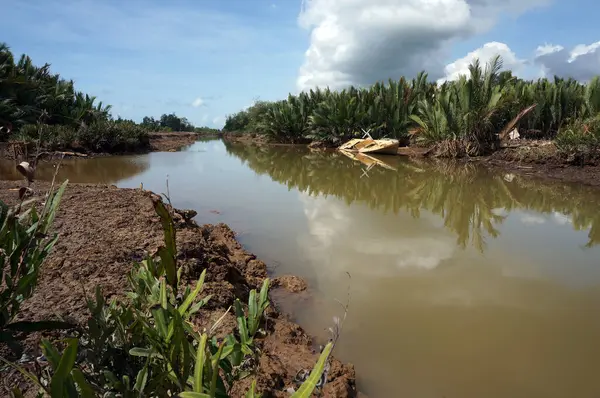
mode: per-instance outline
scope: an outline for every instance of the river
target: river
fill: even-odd
[[[211,140],[197,142],[179,152],[101,158],[64,160],[58,175],[73,182],[103,183],[166,192],[166,181],[175,207],[196,209],[198,223],[227,223],[236,231],[245,247],[267,263],[275,275],[296,274],[309,282],[309,294],[282,295],[280,305],[311,334],[323,340],[334,316],[344,316],[338,300],[349,303],[349,310],[335,355],[356,365],[359,389],[371,397],[598,397],[600,392],[597,376],[600,358],[600,190],[583,186],[539,181],[469,166],[457,166],[444,162],[412,162],[399,157],[381,157],[386,163],[368,165],[336,153],[312,153],[303,148],[242,146]],[[19,178],[12,163],[0,161],[0,179]],[[38,169],[38,178],[51,179],[55,168],[46,163]]]

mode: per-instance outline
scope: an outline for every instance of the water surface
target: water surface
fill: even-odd
[[[596,374],[600,366],[600,218],[600,190],[576,185],[550,183],[444,163],[413,163],[397,157],[387,158],[385,167],[365,164],[336,153],[313,153],[299,148],[262,148],[225,144],[219,140],[196,143],[182,152],[123,157],[64,160],[58,175],[76,182],[98,182],[126,187],[140,187],[165,193],[167,177],[172,200],[177,207],[196,209],[199,223],[227,222],[238,233],[243,244],[271,266],[275,274],[298,274],[309,281],[311,295],[296,296],[281,303],[310,333],[324,339],[333,317],[343,315],[337,299],[345,301],[350,287],[350,310],[335,355],[356,365],[360,389],[372,397],[599,397],[600,389]],[[0,162],[0,178],[20,178],[6,162]],[[55,169],[47,165],[37,172],[43,178],[51,178]]]

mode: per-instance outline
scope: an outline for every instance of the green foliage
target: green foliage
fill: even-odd
[[[244,354],[253,354],[253,340],[259,329],[260,322],[263,317],[264,312],[269,305],[268,293],[269,285],[269,280],[267,277],[264,281],[259,295],[257,296],[256,292],[253,288],[249,294],[248,311],[247,315],[245,314],[240,301],[237,298],[234,305],[235,307],[235,311],[240,339],[241,349]]]
[[[23,125],[34,124],[39,121],[51,125],[61,125],[76,128],[83,124],[91,124],[109,117],[110,106],[105,106],[94,97],[76,91],[73,82],[62,79],[60,75],[51,73],[49,63],[37,68],[27,55],[22,55],[17,62],[7,45],[0,42],[0,126],[10,126],[13,131],[18,131]]]
[[[95,152],[107,152],[111,153],[132,151],[149,146],[149,137],[146,129],[131,121],[121,120],[97,121],[89,126],[83,125],[77,128],[62,125],[32,124],[24,125],[17,134],[13,134],[12,140],[40,143],[43,148],[49,150],[83,149]]]
[[[584,120],[576,120],[561,130],[555,140],[558,150],[572,159],[570,160],[575,163],[584,164],[592,160],[597,160],[600,154],[600,115],[597,115],[596,117]]]
[[[264,121],[264,118],[270,110],[273,105],[272,103],[265,101],[255,101],[254,104],[246,109],[236,113],[227,117],[222,131],[229,132],[247,132],[252,133],[261,132],[261,125]]]
[[[455,82],[442,84],[433,99],[426,99],[419,101],[417,115],[411,115],[411,119],[417,123],[418,127],[415,141],[428,145],[449,140],[462,140],[465,144],[465,153],[476,155],[481,154],[492,147],[496,137],[498,124],[497,115],[502,106],[502,87],[499,73],[502,64],[499,56],[491,60],[484,70],[476,59],[469,67],[470,77],[462,76]]]
[[[189,132],[194,131],[195,127],[184,117],[179,117],[174,113],[169,114],[163,114],[158,120],[153,117],[145,116],[142,121],[141,126],[151,131],[174,131],[181,132],[179,131]]]
[[[322,376],[325,370],[325,367],[334,346],[334,342],[329,341],[321,353],[317,363],[304,383],[300,387],[292,396],[292,398],[308,398],[312,396],[312,393],[319,383]]]
[[[49,232],[52,223],[67,184],[66,180],[57,191],[50,193],[40,213],[33,207],[22,213],[23,202],[14,208],[10,208],[0,200],[0,342],[4,342],[16,348],[15,332],[29,332],[47,329],[69,328],[73,326],[66,323],[57,321],[53,322],[13,322],[19,311],[22,303],[32,295],[37,283],[41,267],[44,261],[57,241],[57,235]]]
[[[443,144],[439,148],[455,148],[451,152],[456,155],[479,155],[498,148],[499,133],[507,133],[504,129],[517,127],[524,137],[554,137],[561,128],[578,120],[592,118],[600,112],[600,77],[593,78],[586,86],[573,79],[558,78],[529,81],[515,78],[510,71],[501,71],[502,63],[500,57],[495,57],[483,68],[477,59],[469,66],[469,75],[440,85],[427,81],[427,76],[423,71],[414,79],[408,80],[403,77],[396,81],[391,80],[386,84],[379,82],[368,88],[350,87],[341,91],[322,90],[318,89],[290,96],[285,100],[271,103],[262,102],[228,117],[223,130],[266,134],[272,141],[294,143],[310,140],[322,141],[338,144],[347,139],[362,136],[362,130],[369,130],[373,138],[396,138],[406,143],[412,138],[416,144],[429,145]]]
[[[149,145],[149,137],[146,129],[129,121],[117,122],[108,120],[94,123],[88,126],[84,126],[80,127],[76,134],[76,140],[81,147],[97,152],[121,152],[132,151]]]
[[[220,135],[222,131],[218,129],[205,126],[201,126],[203,127],[197,127],[193,129],[195,133],[206,135]]]
[[[110,106],[105,106],[94,97],[75,90],[73,81],[68,81],[51,72],[49,63],[37,68],[27,55],[22,55],[17,62],[6,44],[0,43],[0,129],[0,140],[17,140],[39,142],[45,150],[60,150],[80,147],[94,151],[128,151],[149,145],[145,127],[136,125],[133,121],[118,119],[111,122]]]

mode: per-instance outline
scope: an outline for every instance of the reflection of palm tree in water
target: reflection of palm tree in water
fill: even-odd
[[[423,209],[440,216],[444,221],[444,226],[456,234],[458,244],[465,248],[469,243],[482,252],[486,247],[486,238],[499,236],[498,226],[506,218],[498,210],[510,211],[516,209],[531,210],[550,215],[556,213],[569,215],[576,230],[589,229],[587,247],[600,243],[600,218],[593,203],[597,203],[598,192],[586,187],[546,183],[534,180],[516,179],[510,182],[484,169],[469,165],[427,161],[416,162],[397,158],[398,172],[379,167],[369,169],[369,178],[360,178],[363,171],[360,164],[337,152],[311,152],[302,148],[260,147],[226,143],[227,152],[238,157],[258,174],[266,174],[276,181],[311,195],[331,195],[343,200],[348,204],[355,202],[365,203],[372,209],[397,214],[402,210],[418,218]]]

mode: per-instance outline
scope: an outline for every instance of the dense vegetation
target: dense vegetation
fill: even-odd
[[[113,119],[110,113],[111,107],[100,102],[93,96],[77,91],[72,80],[66,80],[58,74],[51,72],[49,63],[39,66],[34,65],[30,57],[23,54],[17,61],[6,44],[0,42],[0,141],[11,141],[38,142],[45,148],[51,150],[74,149],[82,149],[95,152],[122,152],[142,149],[149,145],[148,131],[193,131],[214,134],[218,131],[205,127],[197,129],[185,118],[179,117],[173,113],[163,115],[157,120],[146,116],[140,124],[131,120]]]
[[[517,78],[509,71],[501,71],[503,61],[497,56],[484,67],[477,60],[469,67],[470,75],[440,85],[427,80],[427,74],[423,72],[411,81],[403,77],[396,81],[390,80],[387,84],[378,83],[368,88],[353,87],[340,91],[316,89],[290,96],[285,100],[274,102],[259,102],[248,109],[229,116],[223,130],[262,133],[274,141],[282,142],[323,141],[336,144],[353,137],[362,136],[362,129],[369,130],[374,138],[391,137],[419,145],[439,145],[443,152],[454,156],[483,154],[498,147],[499,135],[505,136],[515,126],[526,137],[558,138],[559,147],[569,150],[599,139],[600,133],[598,120],[600,111],[600,80],[597,76],[586,85],[572,79],[559,78],[528,81]],[[571,131],[566,137],[562,137],[563,131]]]
[[[187,132],[194,131],[194,126],[184,117],[177,117],[174,112],[170,114],[164,114],[158,119],[151,117],[145,116],[142,121],[141,125],[152,131],[175,131],[177,132],[182,131]]]
[[[0,141],[7,140],[39,141],[46,147],[53,149],[69,148],[75,145],[94,151],[124,151],[147,145],[149,140],[146,131],[135,123],[113,121],[110,116],[110,107],[98,102],[95,97],[76,91],[73,81],[66,80],[51,72],[49,63],[39,67],[34,65],[30,57],[23,55],[16,62],[7,44],[0,44],[0,128]]]
[[[13,349],[16,359],[21,355],[20,339],[33,331],[69,330],[67,337],[58,342],[58,347],[48,340],[42,340],[41,346],[46,364],[37,364],[34,369],[27,369],[0,356],[0,371],[7,366],[17,369],[33,383],[40,396],[62,397],[160,397],[173,396],[192,398],[229,397],[236,383],[253,375],[262,354],[255,342],[264,334],[264,312],[270,304],[268,296],[269,278],[264,280],[260,292],[250,290],[247,306],[236,299],[234,309],[237,325],[236,331],[219,339],[213,334],[225,314],[208,329],[200,330],[192,321],[202,307],[210,300],[210,296],[202,295],[206,268],[193,288],[184,284],[181,277],[182,271],[177,262],[176,231],[170,210],[158,196],[152,201],[163,226],[164,244],[156,253],[135,266],[128,277],[130,286],[127,299],[106,303],[99,287],[87,304],[91,315],[86,326],[45,320],[35,322],[17,319],[23,301],[32,296],[41,268],[58,237],[49,232],[67,182],[55,192],[50,192],[40,213],[33,207],[25,211],[22,203],[11,209],[0,201],[0,342]],[[338,335],[334,335],[324,348],[315,367],[292,397],[309,398],[316,386],[324,387],[323,374]],[[255,380],[249,387],[246,397],[258,397]],[[14,397],[24,396],[18,387],[11,391]]]

